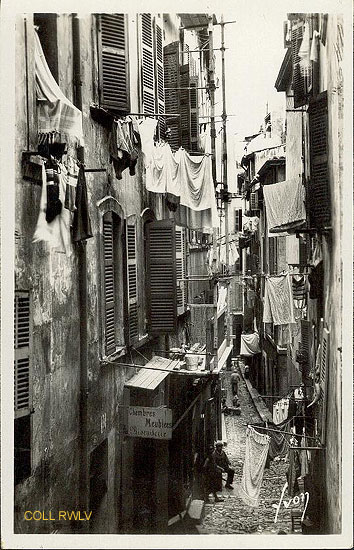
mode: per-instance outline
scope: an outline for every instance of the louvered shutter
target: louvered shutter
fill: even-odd
[[[129,339],[129,345],[134,344],[138,339],[138,298],[137,294],[138,290],[137,285],[137,264],[136,241],[136,222],[135,217],[129,217],[126,223],[126,247],[127,269],[128,295],[128,317]]]
[[[191,146],[191,131],[190,108],[190,94],[189,85],[190,81],[189,74],[189,64],[180,66],[180,87],[185,89],[180,89],[180,103],[181,125],[181,143],[182,147],[189,151]]]
[[[99,60],[100,90],[100,102],[101,106],[110,110],[121,112],[130,112],[128,48],[126,15],[122,14],[102,14],[98,16],[98,38]]]
[[[306,79],[301,73],[299,64],[300,60],[298,53],[302,42],[304,31],[304,26],[303,22],[298,22],[293,24],[291,35],[291,48],[292,56],[293,76],[292,81],[294,96],[294,108],[301,107],[307,103],[307,84]]]
[[[309,362],[310,354],[310,346],[311,330],[311,326],[310,321],[306,320],[302,319],[304,320],[301,320],[301,337],[300,350],[303,360],[308,363]]]
[[[310,163],[311,175],[308,194],[310,223],[311,227],[318,228],[330,225],[331,221],[331,206],[328,176],[328,119],[327,92],[323,92],[310,102],[309,109],[310,151]]]
[[[321,441],[322,445],[326,444],[325,443],[326,427],[327,405],[327,391],[328,369],[329,347],[329,331],[324,327],[322,334],[321,358],[320,371],[320,397],[318,403],[318,424]]]
[[[186,276],[186,236],[185,229],[181,227],[176,226],[176,266],[177,288],[177,314],[180,315],[185,312],[187,300],[186,291],[186,281],[184,280]]]
[[[155,112],[155,81],[154,60],[152,15],[148,13],[143,13],[141,16],[141,46],[142,54],[141,58],[142,62],[141,68],[142,78],[142,94],[143,112],[151,114]]]
[[[165,96],[165,108],[167,113],[174,113],[178,114],[180,112],[179,89],[180,85],[179,62],[179,41],[177,41],[167,45],[163,48],[164,56],[164,74]],[[175,151],[181,146],[181,130],[180,117],[166,117],[166,126],[169,128],[170,132],[166,138],[173,151]]]
[[[115,280],[114,257],[114,230],[112,212],[107,212],[103,218],[103,244],[104,266],[104,303],[105,307],[104,316],[104,332],[105,350],[106,356],[114,352],[116,347],[116,323],[115,300]]]
[[[164,79],[163,54],[163,34],[161,26],[155,21],[155,84],[156,112],[161,113],[161,114],[165,113],[165,102]],[[159,120],[158,124],[160,137],[164,138],[165,134],[165,121],[164,117],[158,119]]]
[[[190,87],[192,88],[190,91],[190,125],[191,135],[190,139],[191,143],[190,146],[192,151],[198,151],[199,128],[198,107],[198,77],[194,76],[190,76]]]
[[[257,210],[258,208],[258,193],[256,192],[251,192],[250,195],[250,209],[253,210]]]
[[[177,324],[176,262],[175,239],[175,225],[169,220],[162,220],[149,223],[147,227],[147,251],[148,273],[148,293],[149,315],[149,328],[151,333],[166,333],[175,332]]]
[[[240,232],[242,231],[242,209],[239,209],[235,210],[235,231]]]
[[[277,237],[273,237],[269,238],[269,273],[272,274],[277,273]]]
[[[30,414],[31,406],[31,383],[30,360],[29,354],[31,329],[30,306],[30,298],[28,292],[16,292],[14,300],[14,355],[15,359],[14,364],[14,400],[15,418]]]

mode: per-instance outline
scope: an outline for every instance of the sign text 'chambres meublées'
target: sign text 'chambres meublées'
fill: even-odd
[[[128,406],[128,435],[134,437],[138,437],[158,439],[172,439],[172,409],[164,408],[133,406]]]

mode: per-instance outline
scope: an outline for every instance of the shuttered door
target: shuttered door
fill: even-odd
[[[128,49],[126,16],[123,14],[102,14],[98,16],[98,38],[99,60],[100,92],[100,102],[101,106],[114,111],[125,112],[130,112]]]
[[[199,121],[198,114],[198,77],[192,76],[190,79],[190,87],[192,88],[190,91],[190,124],[191,132],[190,143],[191,151],[198,151],[199,126],[198,119]]]
[[[189,151],[191,145],[190,141],[191,133],[190,108],[190,89],[180,89],[180,103],[181,125],[181,144],[185,149]],[[189,76],[189,64],[180,66],[180,88],[189,88],[190,79]]]
[[[180,315],[185,312],[186,306],[186,281],[184,280],[186,276],[186,238],[185,229],[181,227],[176,226],[176,266],[177,288],[177,314]]]
[[[165,108],[167,113],[180,113],[180,108],[179,93],[178,89],[180,86],[179,61],[179,40],[165,46],[163,50],[164,54],[164,73],[165,95]],[[172,150],[175,151],[180,147],[181,141],[181,132],[180,117],[166,117],[166,125],[170,131],[166,139],[170,145]]]
[[[155,82],[156,112],[161,113],[165,113],[165,102],[164,79],[163,56],[163,34],[161,26],[155,21]],[[159,133],[161,138],[165,138],[165,121],[164,117],[159,118],[158,127],[159,125]]]
[[[151,114],[155,112],[155,84],[154,65],[153,34],[152,17],[150,13],[141,14],[141,37],[142,59],[142,92],[143,112]]]
[[[323,92],[310,102],[309,109],[310,151],[310,162],[311,176],[309,184],[309,209],[310,223],[311,227],[318,228],[330,225],[331,221],[331,206],[328,176],[328,121],[327,92]]]
[[[175,332],[177,325],[176,263],[175,228],[173,222],[166,220],[150,222],[147,227],[147,251],[148,273],[148,293],[149,315],[149,328],[151,333],[164,333]]]
[[[104,291],[105,313],[104,332],[105,350],[106,356],[114,352],[116,347],[116,325],[115,302],[115,284],[114,261],[114,246],[113,223],[112,213],[110,211],[104,215],[103,222],[103,243],[104,265]]]
[[[320,398],[318,402],[318,424],[321,441],[322,445],[325,445],[326,427],[327,405],[327,391],[328,369],[329,347],[329,331],[325,328],[323,329],[322,338],[321,360],[320,369]]]
[[[138,339],[138,312],[137,279],[137,265],[136,242],[136,221],[134,217],[127,219],[126,228],[126,247],[127,269],[128,293],[128,314],[129,336],[129,344],[134,344]]]
[[[30,361],[29,352],[31,328],[30,325],[30,300],[28,292],[16,292],[14,302],[14,354],[15,358],[14,365],[14,399],[15,419],[30,413],[31,405],[31,384]]]
[[[301,21],[293,25],[291,33],[291,47],[292,55],[293,77],[292,82],[294,94],[294,107],[297,108],[302,106],[307,103],[307,96],[306,79],[301,73],[299,64],[300,60],[298,54],[302,41],[304,29],[304,25]]]

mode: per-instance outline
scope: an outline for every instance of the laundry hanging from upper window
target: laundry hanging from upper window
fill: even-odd
[[[305,189],[299,177],[285,181],[263,186],[263,193],[265,202],[267,218],[268,229],[270,233],[278,233],[303,227],[306,222],[305,195]]]
[[[240,355],[243,356],[252,356],[257,354],[261,352],[259,345],[259,335],[257,331],[249,334],[241,334],[241,338]]]
[[[280,275],[265,277],[265,289],[264,300],[263,323],[272,323],[275,325],[281,325],[295,323],[292,290],[289,273]]]
[[[39,212],[37,223],[33,238],[33,243],[43,241],[47,243],[52,250],[70,255],[72,252],[72,248],[70,230],[72,215],[70,211],[64,207],[67,179],[67,175],[65,167],[61,165],[57,168],[51,167],[46,170],[44,162],[42,165],[42,187]]]
[[[140,145],[140,136],[136,130],[134,130],[135,121],[131,120],[118,120],[113,121],[111,131],[109,138],[109,144],[110,160],[113,164],[117,179],[122,180],[122,172],[128,167],[130,176],[135,176],[135,168],[139,155],[138,145]]]
[[[35,71],[36,89],[38,104],[37,108],[38,116],[38,130],[40,138],[46,136],[50,137],[51,142],[70,142],[76,145],[83,146],[82,114],[63,93],[54,78],[47,64],[37,32],[34,33],[35,45]]]

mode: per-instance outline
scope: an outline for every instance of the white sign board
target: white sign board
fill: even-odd
[[[133,406],[128,406],[128,435],[134,437],[150,438],[167,440],[172,438],[172,410],[167,408],[161,408]]]

